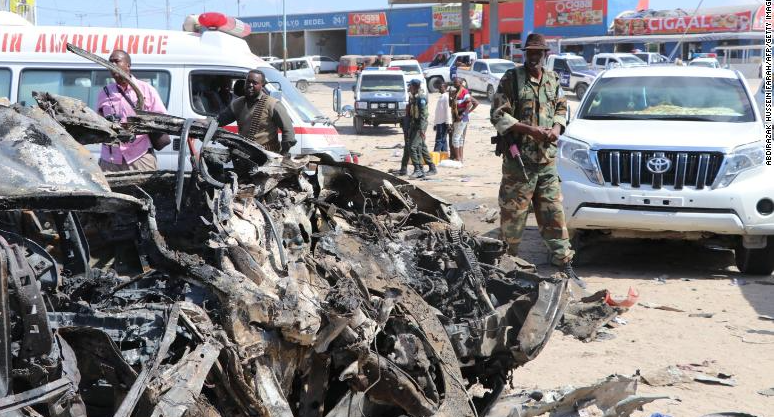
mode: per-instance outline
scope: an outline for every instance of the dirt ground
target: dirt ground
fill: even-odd
[[[739,384],[733,387],[695,382],[675,386],[653,387],[641,384],[639,394],[667,395],[672,398],[648,404],[634,416],[648,416],[657,412],[675,417],[701,416],[710,413],[735,411],[760,416],[774,416],[774,397],[761,396],[757,391],[774,387],[774,322],[759,316],[774,316],[774,277],[744,276],[734,267],[733,252],[684,242],[635,240],[617,240],[593,244],[583,251],[584,262],[575,269],[587,281],[590,293],[606,288],[615,296],[623,297],[631,287],[639,292],[639,303],[620,316],[628,323],[609,331],[615,338],[584,343],[556,331],[542,354],[514,374],[515,390],[587,385],[612,374],[632,375],[640,370],[644,373],[669,366],[714,361],[713,367],[731,376]],[[488,223],[481,220],[489,209],[497,209],[497,195],[500,178],[500,159],[494,155],[489,136],[495,133],[488,120],[489,104],[484,96],[476,96],[482,105],[472,114],[465,147],[465,163],[462,169],[440,168],[438,175],[417,184],[457,206],[468,228],[487,235],[497,237],[499,221]],[[403,143],[400,127],[382,126],[375,128],[366,126],[362,135],[355,135],[351,119],[342,118],[335,122],[342,141],[349,149],[361,153],[360,163],[381,170],[399,167],[402,149],[376,149]],[[322,75],[317,79],[324,82],[310,86],[307,97],[325,114],[335,120],[331,104],[331,89],[341,81],[344,103],[353,105],[352,78],[339,79],[333,75]],[[547,262],[547,252],[537,231],[535,218],[531,216],[520,256],[538,265],[540,272],[553,273]],[[683,311],[679,312],[649,308],[644,305],[667,305]],[[432,151],[434,131],[427,129],[427,144]],[[431,117],[438,94],[430,94]],[[697,313],[715,313],[711,318],[689,316]],[[569,95],[571,108],[577,107],[577,100]],[[751,80],[754,88],[760,80]]]

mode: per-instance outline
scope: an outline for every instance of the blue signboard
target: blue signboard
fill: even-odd
[[[287,18],[287,30],[292,31],[314,30],[327,29],[346,29],[348,24],[348,17],[347,13],[325,13],[321,14],[309,14],[289,15]],[[270,32],[277,32],[282,30],[283,24],[283,20],[280,14],[275,16],[240,17],[239,19],[247,24],[249,24],[253,33]]]

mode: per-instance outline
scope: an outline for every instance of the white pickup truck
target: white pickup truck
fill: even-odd
[[[506,71],[516,67],[515,63],[508,60],[500,59],[481,59],[474,62],[472,68],[468,69],[458,69],[457,75],[461,78],[464,85],[471,91],[485,93],[490,101],[492,100],[499,84],[500,80]]]
[[[457,69],[469,68],[477,58],[477,52],[458,52],[451,55],[446,61],[439,65],[427,67],[424,71],[424,76],[427,81],[429,92],[438,92],[441,83],[451,81],[450,74],[450,68],[458,62],[463,64]],[[433,63],[438,62],[438,60],[434,58]]]

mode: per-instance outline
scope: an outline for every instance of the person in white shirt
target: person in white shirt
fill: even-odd
[[[433,129],[436,133],[434,152],[447,152],[449,151],[447,138],[450,125],[452,121],[451,110],[447,88],[448,87],[446,83],[441,83],[439,90],[441,94],[436,104],[434,119],[434,125]]]

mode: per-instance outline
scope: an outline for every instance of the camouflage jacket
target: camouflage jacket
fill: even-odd
[[[517,122],[534,126],[551,127],[555,124],[560,124],[563,132],[566,125],[567,109],[567,103],[556,72],[544,70],[541,81],[531,79],[523,65],[509,70],[503,75],[492,103],[490,117],[492,122],[499,134],[504,135]],[[527,162],[542,164],[553,162],[556,155],[556,143],[536,140],[528,135],[520,135],[517,139],[523,159]],[[514,92],[517,84],[519,90],[518,95]]]
[[[424,131],[427,129],[429,112],[428,107],[428,101],[426,96],[420,93],[414,95],[409,94],[409,100],[407,108],[407,116],[409,120],[409,128]]]

